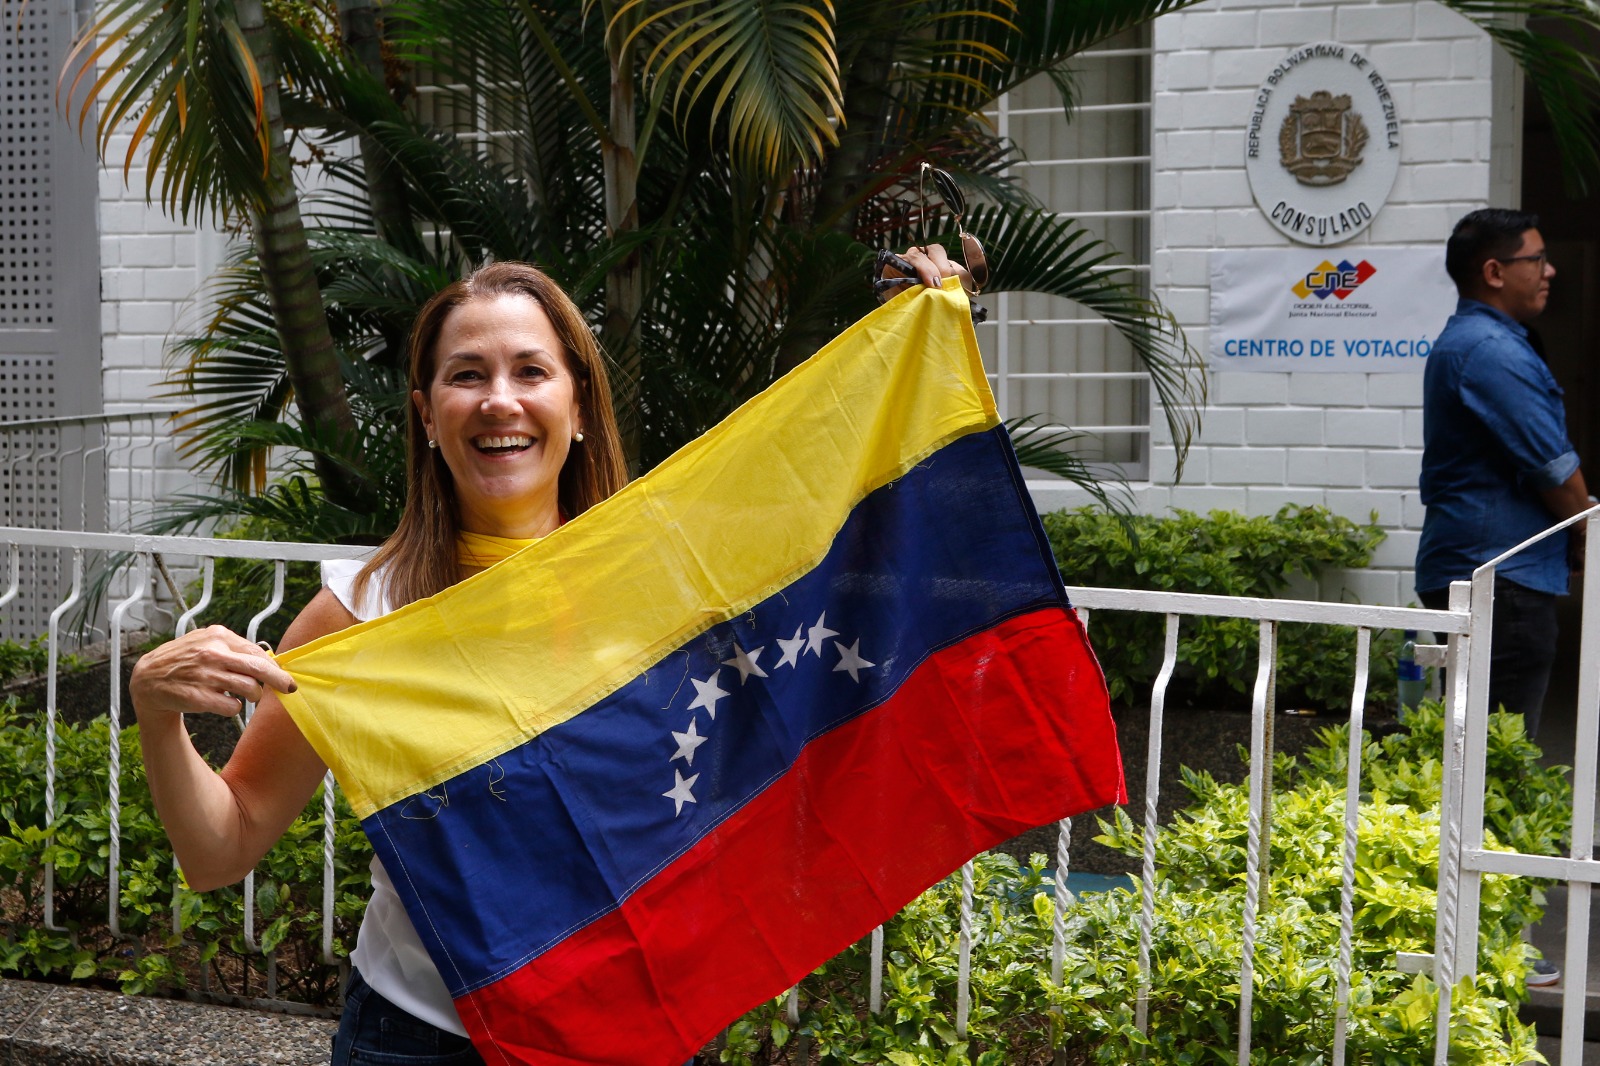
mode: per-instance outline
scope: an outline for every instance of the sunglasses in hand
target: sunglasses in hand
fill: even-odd
[[[964,221],[967,210],[964,196],[954,178],[947,172],[924,161],[920,165],[918,188],[920,209],[921,247],[929,246],[926,225],[928,214],[926,183],[931,180],[944,208],[954,219],[961,246],[962,259],[970,281],[969,295],[977,296],[989,282],[989,269],[985,252],[980,241],[966,230]],[[873,290],[881,303],[896,289],[920,283],[911,263],[888,249],[879,250],[875,263]],[[973,305],[974,322],[983,322],[988,315],[985,308]],[[885,276],[884,272],[889,266],[900,273],[900,277]]]

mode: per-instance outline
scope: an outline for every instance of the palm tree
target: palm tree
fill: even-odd
[[[63,73],[68,99],[103,58],[107,66],[81,100],[80,127],[100,92],[106,92],[97,141],[102,157],[123,121],[139,116],[124,165],[130,167],[140,144],[148,144],[150,168],[146,194],[157,197],[156,175],[161,174],[160,198],[169,211],[187,221],[208,211],[217,218],[245,220],[260,264],[263,289],[272,312],[281,355],[305,425],[322,437],[335,438],[353,432],[355,427],[309,251],[288,151],[275,50],[261,0],[179,5],[152,0],[115,0],[85,29]],[[314,460],[323,488],[331,499],[353,501],[360,487],[347,470],[320,453]]]
[[[1181,454],[1193,432],[1202,378],[1187,371],[1192,353],[1171,316],[1115,264],[1115,252],[1076,222],[1049,213],[1004,176],[1016,153],[981,117],[997,96],[1038,75],[1062,76],[1078,52],[1195,0],[1083,0],[1052,4],[993,0],[621,0],[393,0],[339,0],[339,26],[313,8],[266,25],[254,0],[116,0],[84,39],[104,41],[89,58],[110,60],[86,98],[106,93],[100,141],[147,100],[135,139],[147,133],[164,204],[186,217],[203,206],[244,223],[252,239],[218,284],[218,312],[203,335],[179,345],[187,359],[174,384],[194,401],[187,427],[196,458],[237,490],[192,511],[294,514],[302,534],[381,535],[395,491],[392,423],[403,401],[396,383],[406,322],[424,297],[463,265],[490,257],[538,260],[567,286],[601,331],[618,373],[619,406],[636,466],[645,469],[722,417],[872,306],[864,280],[875,248],[909,245],[924,228],[949,238],[949,218],[913,197],[917,161],[932,158],[985,200],[964,221],[995,252],[992,289],[1063,295],[1106,317],[1147,367]],[[1590,26],[1597,20],[1583,0],[1447,0],[1503,42],[1529,73],[1562,133],[1569,174],[1579,181],[1600,163],[1591,98],[1600,78],[1585,55],[1508,19],[1520,13]],[[329,165],[340,180],[302,227],[284,147],[291,137],[307,145],[357,136],[360,156]],[[308,465],[262,494],[267,447],[298,447]],[[421,112],[400,105],[413,77],[426,92]],[[1084,473],[1054,451],[1059,470]]]

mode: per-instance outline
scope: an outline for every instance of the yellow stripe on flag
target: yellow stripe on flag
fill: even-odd
[[[518,746],[617,690],[694,636],[743,612],[816,566],[855,504],[952,440],[998,423],[960,286],[951,278],[942,290],[906,292],[855,324],[812,358],[620,493],[513,557],[426,600],[284,653],[278,658],[300,687],[282,700],[301,730],[337,776],[358,816],[364,817]],[[659,668],[663,707],[682,680]]]

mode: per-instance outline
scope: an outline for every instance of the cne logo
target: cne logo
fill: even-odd
[[[1345,259],[1336,266],[1325,259],[1321,264],[1309,272],[1292,286],[1292,290],[1302,301],[1314,297],[1322,301],[1331,295],[1342,301],[1367,280],[1376,273],[1376,268],[1366,260],[1354,265]]]

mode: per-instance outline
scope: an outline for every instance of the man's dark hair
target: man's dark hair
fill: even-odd
[[[1483,264],[1491,259],[1500,259],[1517,254],[1526,231],[1538,228],[1538,216],[1530,212],[1499,208],[1485,208],[1468,213],[1456,225],[1448,241],[1446,251],[1446,269],[1461,294],[1475,291],[1481,280]]]

